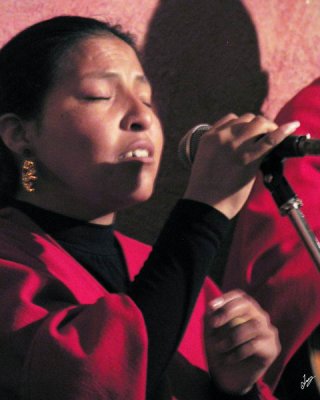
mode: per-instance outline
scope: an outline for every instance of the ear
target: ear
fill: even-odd
[[[23,152],[28,148],[30,148],[30,145],[28,131],[26,124],[20,117],[12,113],[8,113],[0,116],[0,136],[7,148],[13,152],[17,156],[22,156]]]

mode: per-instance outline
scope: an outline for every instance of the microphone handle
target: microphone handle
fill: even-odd
[[[316,139],[310,139],[310,134],[297,136],[295,135],[290,136],[285,139],[270,152],[266,157],[266,159],[272,159],[270,158],[281,160],[285,158],[298,157],[302,157],[306,155],[320,155],[320,140]],[[189,130],[185,136],[180,140],[178,151],[178,156],[180,160],[185,167],[190,168],[194,160],[199,142],[203,134],[211,128],[211,126],[207,124],[200,124]]]
[[[301,157],[311,153],[308,153],[313,150],[313,144],[310,139],[310,135],[300,136],[293,136],[288,137],[284,140],[278,145],[269,153],[267,157],[274,157],[282,159],[282,158],[295,157]]]
[[[201,138],[203,134],[212,127],[208,124],[199,124],[193,128],[188,131],[183,137],[180,142],[178,148],[178,155],[179,159],[184,166],[184,167],[189,168],[192,166],[197,150],[198,145]]]
[[[319,155],[320,153],[320,140],[316,139],[310,139],[307,137],[305,141],[303,146],[304,148],[304,152],[307,156],[307,154],[312,155]]]

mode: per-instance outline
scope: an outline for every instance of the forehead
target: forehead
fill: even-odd
[[[133,48],[122,40],[112,35],[108,36],[97,36],[84,39],[78,42],[66,52],[62,58],[59,68],[59,74],[61,78],[64,75],[70,75],[80,77],[87,75],[93,74],[97,71],[104,71],[121,72],[128,75],[144,75],[143,69],[137,56]]]

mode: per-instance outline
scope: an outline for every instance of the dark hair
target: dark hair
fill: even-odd
[[[123,31],[119,25],[113,26],[106,22],[91,18],[76,16],[59,16],[32,25],[15,36],[0,50],[0,116],[6,113],[14,113],[26,120],[34,118],[40,114],[46,96],[53,82],[59,68],[59,63],[66,51],[82,40],[93,36],[112,35],[122,40],[128,44],[138,53],[132,35]],[[17,190],[18,173],[11,153],[0,139],[0,197],[11,195]]]

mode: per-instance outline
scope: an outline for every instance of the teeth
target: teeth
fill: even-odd
[[[120,159],[132,158],[135,157],[139,158],[148,157],[149,155],[149,151],[145,149],[137,149],[133,151],[130,151],[120,156]]]
[[[134,151],[133,152],[133,156],[138,157],[148,157],[149,155],[149,154],[148,150],[144,149],[138,149]]]

